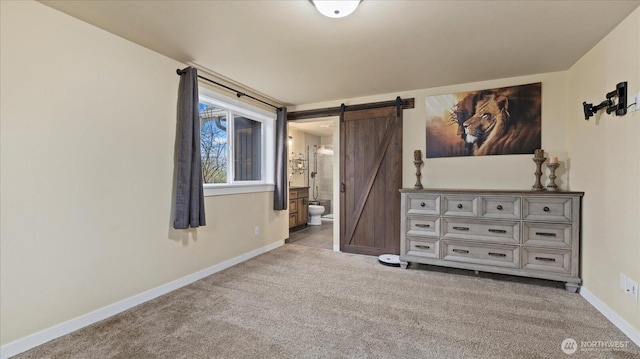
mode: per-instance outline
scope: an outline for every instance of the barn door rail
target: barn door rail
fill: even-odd
[[[363,104],[349,105],[342,104],[341,106],[332,107],[317,109],[289,112],[287,115],[287,120],[290,121],[315,118],[325,117],[340,116],[346,112],[373,109],[393,106],[397,106],[400,102],[402,109],[411,109],[415,108],[415,98],[402,99],[398,96],[395,100]]]

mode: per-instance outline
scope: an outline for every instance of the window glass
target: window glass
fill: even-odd
[[[199,103],[199,108],[201,127],[201,154],[202,168],[204,183],[227,183],[228,165],[228,159],[229,155],[228,150],[227,121],[227,111],[214,105]]]
[[[262,123],[242,116],[234,116],[234,162],[235,166],[234,171],[234,179],[237,181],[257,181],[261,180],[262,172]]]

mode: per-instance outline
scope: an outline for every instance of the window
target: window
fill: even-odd
[[[201,153],[202,169],[205,186],[205,195],[212,195],[242,192],[269,191],[273,189],[273,176],[274,118],[252,110],[245,104],[241,107],[202,94],[199,99],[199,110],[201,129]]]

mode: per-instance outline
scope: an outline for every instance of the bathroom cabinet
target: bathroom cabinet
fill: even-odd
[[[309,191],[308,187],[298,187],[294,188],[290,188],[289,193],[289,228],[292,228],[300,226],[306,226],[308,219]]]

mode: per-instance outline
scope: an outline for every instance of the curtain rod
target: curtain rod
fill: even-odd
[[[236,93],[236,96],[239,98],[243,96],[247,97],[251,99],[262,103],[271,107],[275,108],[276,110],[280,108],[279,106],[276,106],[254,97],[245,93],[239,91],[230,87],[212,80],[200,75],[197,75],[197,77],[204,80],[231,91]],[[177,68],[176,72],[179,76],[185,73],[185,71]]]

